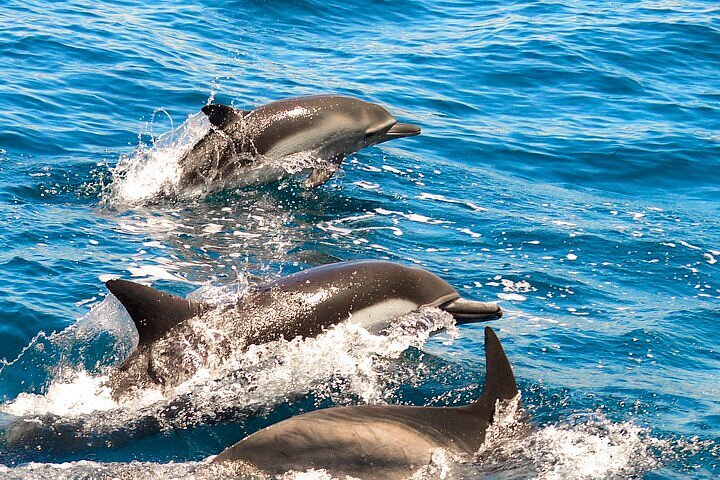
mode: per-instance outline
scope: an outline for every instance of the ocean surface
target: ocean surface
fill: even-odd
[[[528,438],[498,440],[469,460],[440,451],[420,478],[667,479],[720,477],[720,7],[716,1],[404,1],[215,1],[2,0],[0,14],[0,478],[217,478],[205,459],[260,428],[314,408],[367,403],[446,405],[472,401],[484,383],[483,324],[452,327],[438,310],[415,314],[413,326],[380,337],[346,325],[313,339],[275,343],[242,353],[169,393],[152,392],[131,402],[115,403],[104,385],[109,370],[127,356],[137,338],[128,316],[103,285],[108,278],[123,277],[178,294],[224,304],[238,298],[253,284],[338,260],[378,258],[419,265],[442,276],[467,298],[501,302],[506,316],[492,323],[507,351],[535,429]],[[169,189],[177,180],[177,158],[209,128],[200,108],[211,100],[249,109],[279,98],[318,93],[344,93],[384,105],[401,121],[422,125],[422,135],[367,148],[348,158],[332,181],[308,194],[294,180],[191,198]],[[287,478],[329,478],[323,471],[290,472]],[[427,338],[440,325],[447,332]]]

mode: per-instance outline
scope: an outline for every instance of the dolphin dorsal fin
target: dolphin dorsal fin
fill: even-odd
[[[118,299],[128,312],[136,327],[139,335],[139,346],[150,344],[160,338],[176,325],[199,314],[204,310],[205,305],[163,292],[144,285],[120,279],[114,279],[106,282],[107,289]]]
[[[240,119],[249,113],[248,111],[237,110],[231,106],[219,104],[210,104],[205,106],[201,109],[203,113],[205,113],[208,119],[213,126],[220,129],[224,129],[229,125]]]
[[[498,400],[507,401],[516,397],[519,393],[513,372],[508,359],[498,338],[495,333],[490,327],[485,327],[486,380],[485,385],[481,397],[474,403],[468,407],[477,412],[491,422],[494,414],[495,405]]]

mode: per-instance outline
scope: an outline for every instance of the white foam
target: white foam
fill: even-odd
[[[237,278],[230,284],[223,286],[214,286],[210,284],[204,285],[188,295],[187,299],[193,301],[215,305],[229,305],[237,303],[247,292],[249,287],[249,283],[246,276],[241,273],[237,273]]]
[[[524,301],[528,298],[527,297],[516,293],[498,293],[497,295],[501,300],[512,301]]]
[[[333,480],[337,479],[325,470],[321,469],[311,469],[303,472],[293,472],[295,471],[288,472],[281,476],[280,475],[280,479],[285,480]],[[347,476],[345,480],[355,480],[354,477]]]
[[[488,473],[496,471],[508,472],[515,469],[524,478],[531,476],[542,480],[579,479],[633,478],[659,465],[659,460],[653,452],[662,442],[652,437],[647,429],[642,428],[631,422],[612,422],[599,415],[579,415],[567,421],[536,428],[522,420],[523,416],[518,399],[496,411],[496,419],[486,433],[486,441],[476,454],[481,471]]]
[[[162,135],[154,141],[154,145],[150,146],[140,143],[132,156],[123,156],[112,171],[113,181],[108,190],[109,200],[114,203],[129,204],[138,204],[162,195],[171,195],[175,194],[180,175],[179,161],[183,154],[207,133],[210,125],[205,115],[200,113],[189,116],[180,127]]]
[[[400,170],[391,166],[386,165],[382,165],[382,170],[388,171],[388,172],[400,175],[405,175],[403,174],[405,173]]]
[[[213,480],[219,478],[234,478],[229,474],[223,475],[222,469],[205,467],[201,462],[189,462],[162,464],[147,462],[111,463],[105,463],[90,461],[76,461],[78,462],[54,463],[30,463],[19,467],[11,468],[0,465],[0,477],[4,479],[43,480],[50,478],[57,480],[74,480],[79,478],[96,479],[148,479],[171,478],[177,480]]]
[[[185,187],[180,192],[179,185],[182,173],[180,162],[183,156],[209,131],[210,125],[205,115],[200,112],[189,116],[178,128],[154,138],[151,145],[140,143],[133,154],[121,157],[115,168],[112,169],[112,182],[106,189],[103,196],[105,202],[114,206],[127,206],[140,205],[164,197],[172,197],[197,198],[224,188],[241,187],[252,184],[260,184],[275,181],[288,175],[292,175],[321,166],[328,168],[337,168],[318,156],[317,151],[306,151],[288,154],[278,153],[246,167],[242,175],[236,175],[226,184],[206,184],[195,187]],[[369,187],[363,184],[363,188]]]
[[[538,290],[528,282],[524,280],[522,280],[515,282],[509,279],[501,279],[501,283],[503,286],[503,292],[513,292],[526,293]]]
[[[445,224],[450,222],[435,219],[420,214],[410,213],[406,213],[398,211],[394,211],[381,208],[376,208],[375,211],[377,214],[389,216],[399,216],[404,218],[410,221],[418,223],[433,224]]]
[[[474,238],[478,238],[482,236],[480,233],[478,233],[474,232],[467,228],[462,228],[457,230],[461,232],[466,234],[469,235]]]
[[[363,189],[370,190],[377,190],[381,187],[380,186],[379,184],[361,180],[362,181],[351,182],[355,185]]]
[[[422,200],[431,200],[446,203],[457,204],[465,206],[476,212],[487,211],[487,209],[479,206],[471,202],[467,201],[462,201],[454,199],[449,198],[442,195],[436,194],[432,194],[423,192],[415,198]]]
[[[354,227],[355,224],[367,219],[375,217],[375,213],[371,212],[366,214],[346,217],[316,224],[318,228],[324,231],[329,231],[344,236],[348,236],[359,233],[375,230],[390,230],[395,236],[403,236],[403,230],[396,226],[359,227]],[[386,211],[392,213],[394,212]]]
[[[552,480],[570,478],[582,479],[627,478],[654,467],[658,462],[649,450],[650,442],[645,440],[647,431],[630,422],[614,423],[604,420],[598,423],[594,422],[575,426],[551,425],[541,429],[533,436],[530,448],[541,460],[538,465],[539,479]]]
[[[142,277],[151,280],[156,280],[158,279],[175,281],[186,282],[187,281],[183,278],[170,272],[171,267],[156,265],[142,265],[134,267],[128,267],[127,269],[130,273],[132,277]]]
[[[116,402],[112,400],[109,388],[103,384],[106,378],[90,376],[86,371],[78,371],[75,381],[52,383],[44,395],[22,393],[14,400],[1,406],[0,411],[19,417],[41,412],[63,416],[75,416],[99,410],[109,410],[117,407]]]

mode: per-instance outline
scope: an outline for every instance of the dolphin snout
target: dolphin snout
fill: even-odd
[[[475,301],[460,298],[440,307],[443,310],[453,315],[457,322],[457,324],[461,324],[493,320],[502,317],[503,312],[500,306],[495,303]]]
[[[421,130],[419,126],[411,124],[401,123],[395,123],[390,129],[385,132],[385,136],[389,138],[398,138],[414,136],[420,134]]]

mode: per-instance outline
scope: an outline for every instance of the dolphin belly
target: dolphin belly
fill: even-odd
[[[374,334],[387,327],[392,319],[409,313],[418,309],[420,305],[408,300],[396,298],[386,300],[366,307],[354,312],[349,312],[346,322],[362,327]]]

